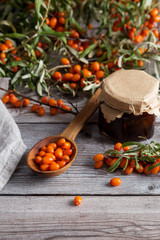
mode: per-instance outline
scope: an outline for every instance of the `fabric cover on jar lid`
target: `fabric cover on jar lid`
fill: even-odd
[[[121,70],[115,72],[103,80],[102,85],[102,90],[100,98],[101,103],[101,110],[107,122],[111,122],[117,118],[121,118],[124,113],[132,113],[135,115],[140,115],[146,112],[150,114],[154,114],[158,116],[160,115],[160,101],[158,95],[159,84],[158,80],[145,72],[140,70]]]

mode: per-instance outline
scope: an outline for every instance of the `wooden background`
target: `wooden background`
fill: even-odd
[[[160,174],[147,176],[134,173],[128,176],[123,173],[119,170],[113,173],[107,173],[105,167],[101,169],[94,169],[93,155],[104,151],[113,146],[113,142],[100,134],[97,123],[98,113],[96,112],[78,135],[76,141],[78,148],[78,155],[73,165],[62,175],[52,178],[43,178],[36,175],[29,169],[26,163],[26,157],[29,150],[36,142],[45,137],[61,133],[74,116],[70,114],[59,114],[56,116],[49,116],[47,113],[44,117],[40,117],[35,114],[31,113],[30,108],[16,109],[9,106],[9,111],[19,126],[24,142],[27,146],[27,150],[20,161],[16,170],[9,181],[0,193],[0,239],[31,239],[64,239],[68,240],[79,239],[115,240],[124,239],[145,239],[160,240]],[[87,97],[82,96],[73,99],[73,103],[77,104],[79,111],[87,101]],[[118,187],[113,188],[109,184],[110,179],[119,175],[122,180],[122,184]],[[153,140],[160,141],[160,122],[157,118]],[[83,203],[79,206],[74,206],[73,200],[76,195],[82,195]],[[59,99],[62,95],[53,90],[52,94],[55,99]],[[7,87],[7,81],[0,81],[0,86]],[[29,95],[35,97],[34,92]]]

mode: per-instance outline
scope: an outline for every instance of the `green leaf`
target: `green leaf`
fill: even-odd
[[[36,0],[34,1],[35,7],[35,9],[37,20],[39,19],[40,10],[42,2],[42,0]]]
[[[16,32],[16,28],[14,26],[10,21],[6,20],[2,20],[1,22],[0,20],[0,25],[5,25],[10,27],[13,31],[14,32]]]
[[[91,45],[87,48],[80,54],[79,53],[79,58],[83,58],[84,57],[89,53],[91,52],[89,51],[91,51],[96,48],[96,47],[98,43],[97,41],[96,43],[95,43]]]
[[[21,77],[23,70],[24,69],[20,69],[15,75],[13,79],[11,81],[12,85],[13,84]]]
[[[119,157],[121,158],[117,158],[119,159],[111,166],[107,169],[108,172],[112,172],[117,169],[120,164],[122,159],[123,159],[123,157]]]
[[[27,38],[27,36],[23,34],[17,33],[9,33],[5,34],[0,34],[0,37],[8,38],[6,37],[11,38],[17,38],[15,39],[23,38]]]

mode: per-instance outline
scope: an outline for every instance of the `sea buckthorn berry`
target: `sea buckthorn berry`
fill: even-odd
[[[82,197],[80,196],[76,196],[74,199],[74,204],[77,206],[81,204],[82,202]]]
[[[31,111],[34,112],[38,111],[38,110],[40,106],[38,104],[34,104],[33,106],[32,104]]]
[[[104,76],[104,71],[100,70],[95,73],[97,74],[95,74],[98,79],[105,77]]]
[[[79,33],[75,31],[72,31],[71,37],[75,38],[79,38]]]
[[[129,166],[127,166],[126,170],[125,168],[125,173],[128,175],[132,173],[134,169],[133,167]]]
[[[7,40],[6,39],[5,44],[8,48],[12,48],[13,46],[13,45],[11,40]]]
[[[95,155],[93,159],[94,159],[95,162],[100,162],[104,160],[104,155],[102,154],[98,154],[96,155]]]
[[[20,108],[22,105],[22,101],[21,100],[17,100],[14,105],[16,108]]]
[[[78,43],[74,43],[70,46],[74,49],[77,50],[78,48]]]
[[[50,111],[50,115],[56,115],[59,111],[59,109],[55,108],[51,108]]]
[[[126,166],[127,160],[128,159],[124,158],[121,160],[120,167],[123,168]]]
[[[64,17],[60,17],[58,20],[59,23],[63,25],[65,24],[65,18]]]
[[[72,46],[72,44],[75,42],[73,40],[69,39],[67,41],[67,45]]]
[[[41,102],[46,103],[48,103],[48,98],[49,97],[45,96],[41,98]]]
[[[36,156],[34,160],[35,163],[37,164],[41,164],[42,161],[42,157],[40,156]]]
[[[15,74],[18,70],[18,66],[14,66],[12,69],[12,70]]]
[[[123,151],[128,151],[130,148],[130,146],[125,146],[127,147],[123,147]]]
[[[53,161],[49,166],[49,170],[52,171],[58,170],[60,167],[58,163],[57,165],[57,163]]]
[[[153,16],[152,19],[153,17],[153,22],[160,22],[160,16]]]
[[[38,157],[39,156],[43,157],[44,156],[46,152],[44,151],[39,151],[38,153]]]
[[[49,157],[53,159],[54,162],[56,159],[55,155],[51,153],[44,153],[46,154],[42,157]]]
[[[113,186],[119,186],[122,182],[123,181],[119,178],[114,178],[110,180],[110,185]]]
[[[53,154],[54,153],[54,149],[53,146],[49,145],[48,147],[47,145],[47,149],[46,152],[48,153],[52,153]]]
[[[12,54],[16,54],[17,53],[17,49],[13,47],[14,49],[13,51],[12,49]]]
[[[95,162],[94,166],[96,166],[94,167],[98,169],[101,168],[103,165],[103,161],[99,162]]]
[[[63,155],[63,150],[61,148],[57,148],[55,151],[56,160],[57,159],[61,159]]]
[[[149,35],[149,30],[147,28],[143,30],[142,34],[145,38],[146,37]]]
[[[14,104],[17,102],[17,98],[14,94],[10,94],[9,99],[10,97],[10,101],[13,105]]]
[[[2,43],[1,45],[0,43],[0,51],[2,51],[2,52],[6,50],[8,50],[8,49],[7,45],[6,45]]]
[[[63,167],[66,165],[66,161],[60,160],[62,161],[57,161],[57,163],[61,169]]]
[[[57,18],[53,17],[52,17],[49,22],[49,25],[53,30],[56,26],[57,22]]]
[[[61,161],[65,161],[66,163],[70,162],[70,157],[67,155],[63,155],[61,159]]]
[[[155,8],[151,10],[150,15],[152,16],[154,16],[158,15],[159,12],[157,8]]]
[[[55,143],[50,143],[46,146],[51,146],[55,149],[54,150],[57,148],[57,144]]]
[[[45,113],[45,111],[44,107],[40,107],[38,110],[38,114],[39,116],[43,116]]]
[[[100,64],[98,62],[94,62],[92,65],[92,70],[95,71],[99,71],[100,69]]]
[[[85,68],[82,70],[84,77],[88,77],[92,76],[92,72]]]
[[[66,139],[64,138],[60,138],[57,142],[57,146],[60,147],[66,142]]]
[[[71,107],[67,105],[62,105],[61,107],[66,110],[69,111],[71,111]]]
[[[137,43],[141,43],[143,40],[143,36],[142,35],[138,35],[134,37],[136,38],[133,40]]]
[[[15,56],[14,59],[15,61],[19,61],[23,59],[22,58],[18,56]]]
[[[63,77],[63,81],[70,81],[72,79],[73,75],[72,73],[65,73]]]
[[[61,80],[62,78],[62,74],[58,71],[54,72],[55,73],[51,76],[56,80]]]
[[[113,158],[110,163],[110,167],[111,166],[116,162],[118,158]]]
[[[143,173],[144,169],[143,165],[140,163],[139,164],[139,168],[137,169],[136,167],[136,171],[139,173]]]
[[[138,62],[138,66],[141,67],[143,67],[143,61],[141,60],[136,61]]]
[[[65,58],[62,58],[61,60],[61,64],[64,65],[69,65],[70,63],[69,59]]]
[[[156,38],[159,38],[160,34],[159,36],[159,32],[158,29],[154,29],[153,32]]]
[[[50,23],[50,21],[47,17],[45,21],[46,25],[49,25]]]
[[[78,86],[77,83],[71,83],[69,84],[71,88],[75,90],[77,87]]]
[[[144,168],[144,174],[148,175],[151,174],[151,170],[150,172],[148,169],[150,165],[148,163]]]
[[[75,73],[80,73],[81,71],[81,66],[78,64],[74,66],[73,69]]]
[[[105,158],[104,160],[107,166],[110,166],[110,164],[112,160],[112,158]]]
[[[60,32],[64,32],[65,30],[65,28],[61,26],[57,26],[55,30],[55,31]]]
[[[66,155],[71,156],[73,152],[73,150],[71,149],[67,149],[64,151],[64,155]]]
[[[0,57],[1,59],[5,59],[6,57],[6,55],[3,51],[1,54],[0,52]]]
[[[5,103],[7,103],[9,100],[10,99],[9,94],[5,94],[2,98],[2,102]]]
[[[38,40],[37,46],[41,48],[42,48],[42,43],[39,41]]]
[[[39,150],[46,152],[47,148],[48,147],[44,146]]]
[[[68,149],[72,148],[71,147],[71,143],[69,142],[64,142],[61,147],[65,150]]]
[[[58,105],[57,104],[57,101],[54,99],[49,99],[48,104],[53,107],[54,106]]]
[[[84,50],[83,46],[79,46],[78,52],[80,52],[84,51]]]
[[[53,158],[48,156],[44,156],[42,159],[42,164],[51,164],[53,162]]]
[[[51,165],[48,164],[41,164],[40,166],[40,170],[43,171],[48,171],[49,170],[49,166]]]
[[[122,143],[119,143],[119,142],[115,144],[114,149],[118,151],[121,151],[122,149]]]
[[[93,29],[93,25],[92,24],[88,24],[88,29],[91,30]]]
[[[30,104],[30,100],[26,98],[23,99],[23,104],[24,106],[28,106]]]
[[[154,168],[151,170],[152,175],[153,174],[157,174],[159,171],[160,167],[158,166]],[[152,165],[154,166],[158,163],[157,162]]]
[[[131,160],[130,162],[130,166],[134,168],[135,166],[136,168],[135,160]]]
[[[57,102],[57,104],[60,108],[63,104],[63,100],[59,99]]]
[[[79,73],[76,73],[75,75],[74,73],[71,79],[71,81],[75,81],[76,82],[80,80],[81,76]]]

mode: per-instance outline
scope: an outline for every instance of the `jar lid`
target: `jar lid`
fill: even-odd
[[[159,83],[158,80],[145,72],[140,70],[121,70],[113,73],[103,80],[102,86],[102,90],[101,94],[100,99],[103,104],[101,105],[101,109],[107,120],[109,122],[117,117],[121,117],[125,113],[132,113],[135,115],[140,115],[144,112],[151,114],[159,115],[159,111],[160,103],[158,96]]]

